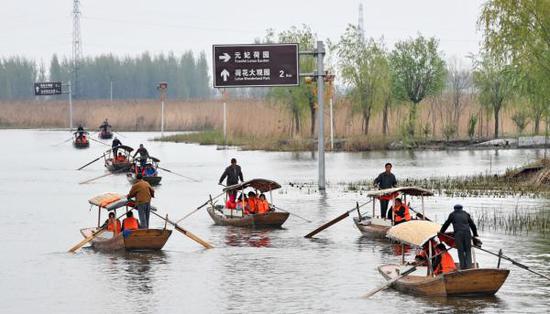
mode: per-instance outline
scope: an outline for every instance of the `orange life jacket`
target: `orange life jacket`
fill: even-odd
[[[133,217],[129,217],[125,219],[124,218],[123,224],[124,230],[135,230],[139,229],[139,224],[137,219]]]
[[[441,259],[439,264],[434,271],[434,274],[437,275],[444,273],[448,273],[456,270],[457,269],[454,261],[452,257],[448,252],[445,252],[440,255]]]
[[[261,214],[267,213],[269,210],[269,203],[265,200],[260,199],[258,202],[257,209],[258,209],[258,213]]]
[[[126,161],[126,158],[123,156],[117,156],[115,160],[118,162],[122,162]]]
[[[403,216],[399,216],[397,213],[400,209],[401,208],[396,208],[394,204],[393,210],[394,214],[394,222],[397,223],[404,221],[410,221],[411,219],[410,212],[408,206],[405,204],[401,204],[403,205],[399,206],[404,208],[404,214]]]
[[[108,231],[114,232],[116,234],[121,232],[121,224],[119,220],[117,218],[116,223],[116,231],[115,228],[115,224],[111,223],[108,223],[107,230]]]
[[[376,197],[380,200],[388,200],[388,201],[398,197],[399,195],[399,193],[398,192],[394,192],[394,193],[383,195]]]
[[[258,211],[258,200],[254,198],[249,198],[247,202],[247,206],[246,207],[248,214],[256,214]]]

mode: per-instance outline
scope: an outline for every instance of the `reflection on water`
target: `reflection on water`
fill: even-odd
[[[124,143],[135,146],[143,141],[148,150],[162,161],[162,167],[202,180],[196,184],[166,173],[153,201],[159,212],[177,220],[205,202],[208,196],[221,193],[216,181],[231,157],[238,158],[246,178],[263,177],[281,182],[283,188],[273,193],[276,205],[314,221],[307,223],[291,215],[282,229],[255,230],[215,226],[205,210],[199,211],[182,222],[185,228],[214,245],[216,249],[206,250],[177,231],[159,253],[126,253],[108,254],[86,249],[74,255],[65,253],[67,249],[82,239],[78,229],[97,224],[97,212],[89,212],[88,198],[107,191],[127,193],[130,187],[124,176],[108,176],[85,186],[77,183],[105,173],[104,167],[99,161],[80,171],[74,170],[105,152],[104,147],[93,143],[88,150],[74,150],[71,145],[51,146],[66,139],[66,132],[0,130],[0,146],[10,148],[3,152],[2,159],[14,171],[5,171],[0,182],[0,195],[4,208],[0,213],[2,228],[2,266],[0,270],[0,313],[31,312],[78,313],[244,313],[342,313],[375,312],[391,313],[420,312],[488,313],[499,312],[547,312],[550,305],[550,288],[547,282],[503,261],[501,266],[511,268],[510,276],[495,298],[468,299],[458,298],[422,298],[385,290],[366,300],[360,296],[385,282],[375,268],[381,264],[401,262],[401,247],[362,237],[350,217],[319,233],[314,239],[304,239],[305,234],[366,200],[364,195],[334,189],[319,193],[315,187],[291,188],[287,182],[316,182],[317,163],[310,153],[290,153],[219,150],[209,146],[148,142],[143,140],[154,136],[150,133],[125,133]],[[385,161],[391,161],[398,178],[472,174],[487,171],[498,172],[541,155],[543,150],[488,150],[484,151],[405,151],[348,153],[326,153],[327,179],[333,183],[373,179],[383,168]],[[550,238],[535,234],[517,236],[484,230],[481,235],[485,247],[494,251],[503,248],[505,254],[548,275]],[[427,216],[441,223],[458,200],[471,212],[481,207],[512,212],[518,201],[526,206],[548,208],[548,200],[519,198],[453,198],[439,196],[426,199]],[[495,257],[478,251],[477,258],[482,266],[496,266]],[[156,219],[151,222],[154,227],[163,227],[164,223]],[[414,250],[407,250],[406,258],[414,257]]]

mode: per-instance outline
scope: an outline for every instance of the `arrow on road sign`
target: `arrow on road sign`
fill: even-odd
[[[219,60],[223,60],[225,63],[229,61],[231,58],[231,57],[228,53],[224,53],[224,54],[219,56]]]
[[[220,75],[223,79],[223,81],[227,81],[227,77],[228,78],[230,74],[225,68],[220,74]]]

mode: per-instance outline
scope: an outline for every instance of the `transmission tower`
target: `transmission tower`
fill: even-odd
[[[81,14],[80,7],[80,0],[73,0],[73,22],[72,45],[72,56],[73,66],[72,70],[73,74],[73,84],[72,82],[73,90],[73,95],[77,98],[80,94],[79,68],[81,62],[82,56],[82,46],[80,26],[80,18]]]
[[[361,2],[359,5],[358,28],[359,32],[362,41],[365,41],[365,37],[364,20],[363,5]]]

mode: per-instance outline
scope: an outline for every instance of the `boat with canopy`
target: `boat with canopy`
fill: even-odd
[[[133,148],[125,145],[120,145],[109,150],[103,155],[104,159],[104,163],[107,170],[111,172],[115,172],[119,173],[120,172],[129,171],[133,163],[132,162],[131,153],[133,150]]]

